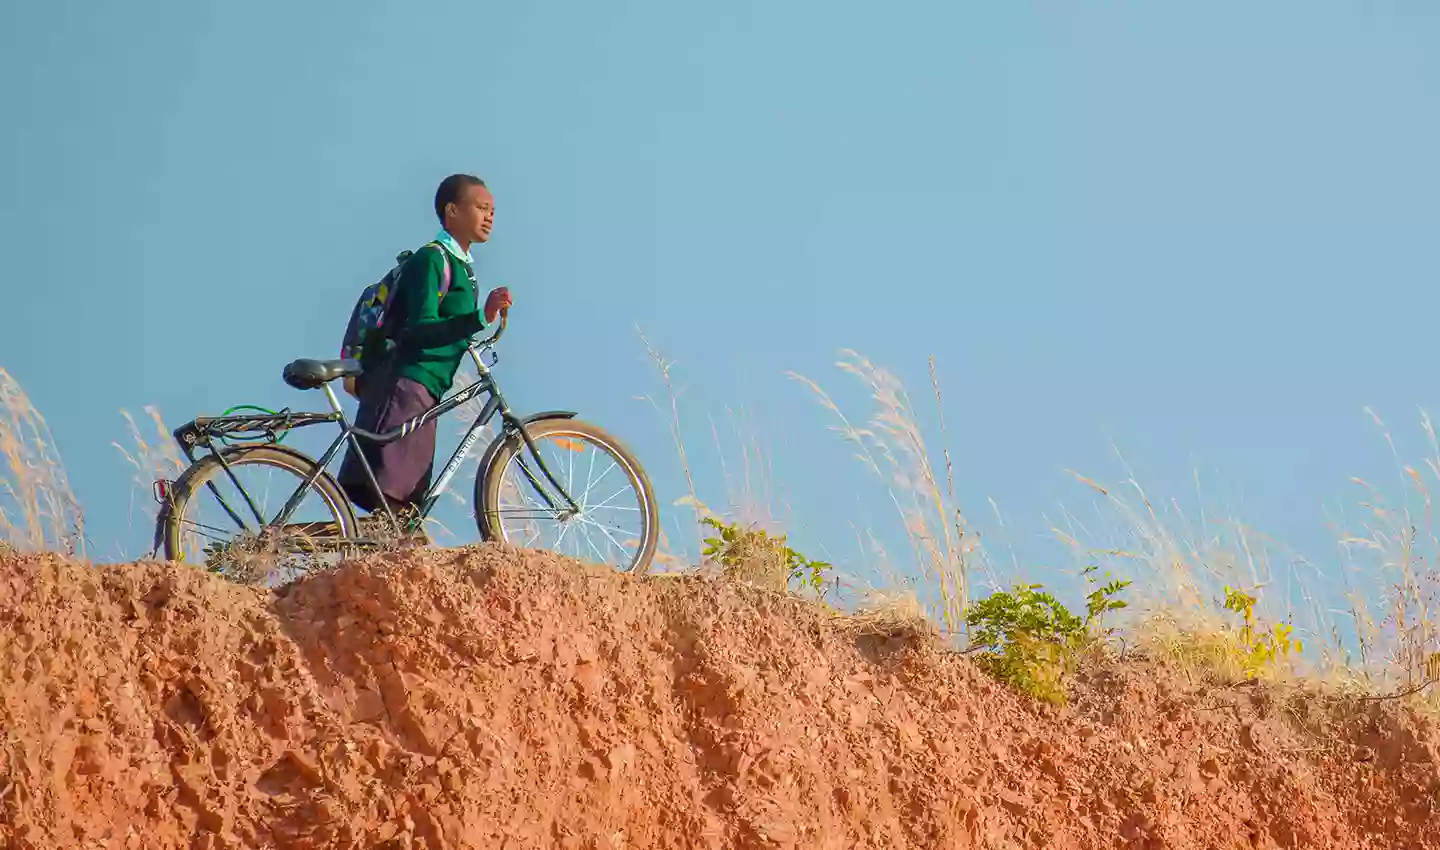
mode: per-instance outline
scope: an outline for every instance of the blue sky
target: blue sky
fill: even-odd
[[[357,290],[433,233],[433,186],[452,170],[482,174],[497,196],[497,230],[480,253],[482,287],[509,284],[517,301],[498,374],[519,409],[572,408],[631,442],[669,501],[684,491],[665,421],[637,395],[662,392],[635,328],[673,360],[702,499],[724,502],[708,414],[727,435],[726,405],[745,410],[771,451],[796,540],[842,561],[854,554],[852,521],[897,533],[883,496],[788,369],[822,380],[860,416],[864,402],[832,364],[846,346],[897,372],[923,402],[928,355],[937,357],[963,503],[983,521],[994,498],[1020,561],[1040,572],[1057,563],[1043,515],[1088,498],[1063,469],[1115,480],[1114,441],[1154,496],[1191,498],[1195,471],[1248,521],[1321,559],[1334,547],[1321,507],[1353,503],[1350,475],[1393,480],[1393,462],[1364,405],[1391,420],[1406,452],[1421,438],[1416,409],[1437,402],[1432,318],[1439,309],[1435,199],[1440,196],[1440,6],[1418,3],[1002,3],[638,2],[551,5],[448,2],[51,2],[0,6],[0,245],[8,279],[0,358],[51,421],[100,553],[142,553],[146,530],[128,528],[129,471],[110,441],[125,439],[120,409],[156,404],[171,423],[233,404],[318,405],[278,380],[287,359],[331,353]]]

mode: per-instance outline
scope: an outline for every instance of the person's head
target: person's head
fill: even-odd
[[[445,230],[459,241],[470,243],[483,243],[487,241],[493,224],[494,210],[494,199],[485,184],[480,178],[466,174],[454,174],[442,181],[435,194],[435,212]]]

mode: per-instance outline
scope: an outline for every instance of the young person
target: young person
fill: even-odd
[[[384,321],[385,336],[396,344],[388,351],[368,345],[361,359],[364,372],[358,383],[359,406],[355,425],[373,432],[384,432],[434,407],[448,391],[472,337],[494,322],[513,302],[506,287],[495,288],[479,308],[471,247],[488,241],[494,221],[495,201],[482,179],[459,173],[443,180],[435,193],[435,212],[443,228],[433,241],[415,252],[404,264]],[[358,441],[374,472],[384,498],[400,517],[413,513],[428,487],[433,473],[437,423],[433,420],[400,439],[384,445]],[[369,512],[383,511],[352,444],[343,460],[338,480],[348,497],[359,507]]]

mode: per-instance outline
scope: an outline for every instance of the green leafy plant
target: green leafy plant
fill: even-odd
[[[1226,586],[1223,608],[1240,616],[1239,642],[1240,666],[1245,677],[1253,679],[1282,659],[1288,658],[1291,652],[1299,653],[1303,651],[1303,644],[1292,636],[1294,627],[1286,623],[1275,623],[1267,629],[1258,626],[1254,611],[1258,598],[1241,590]]]
[[[787,535],[771,535],[763,529],[747,528],[709,516],[701,518],[702,524],[715,530],[719,536],[705,538],[703,554],[721,564],[727,575],[744,578],[784,591],[793,581],[809,586],[823,594],[827,573],[832,567],[828,562],[810,559],[788,546]]]
[[[1084,625],[1088,629],[1098,628],[1100,622],[1108,612],[1120,610],[1127,607],[1127,603],[1117,597],[1131,584],[1130,580],[1111,580],[1102,585],[1097,585],[1094,575],[1098,570],[1097,566],[1089,565],[1081,572],[1093,589],[1087,596],[1087,614]],[[1106,639],[1114,632],[1114,628],[1106,628],[1096,636]]]
[[[998,591],[972,605],[967,611],[966,622],[972,629],[972,647],[983,650],[977,661],[991,676],[1037,699],[1054,704],[1064,704],[1067,699],[1064,680],[1085,650],[1111,634],[1112,629],[1099,630],[1099,624],[1107,613],[1127,607],[1118,597],[1131,582],[1114,580],[1098,586],[1093,576],[1096,568],[1091,566],[1082,573],[1093,589],[1087,596],[1087,610],[1083,618],[1073,613],[1039,584],[1016,584],[1011,591]]]

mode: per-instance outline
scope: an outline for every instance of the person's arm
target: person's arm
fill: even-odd
[[[426,248],[418,252],[405,266],[397,283],[395,298],[406,323],[396,336],[400,345],[422,348],[438,347],[466,339],[484,329],[486,325],[482,311],[478,308],[473,312],[447,318],[439,318],[438,312],[440,301],[439,288],[443,279],[443,264],[449,261],[440,248]]]

